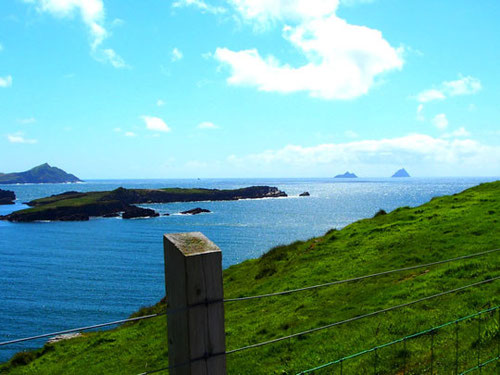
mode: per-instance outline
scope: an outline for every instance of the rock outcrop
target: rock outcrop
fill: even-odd
[[[188,215],[195,215],[203,213],[210,213],[211,211],[207,209],[198,208],[194,208],[186,211],[180,212],[181,214]]]
[[[155,211],[151,209],[143,208],[135,206],[130,206],[123,212],[122,217],[124,219],[140,218],[149,217],[156,217],[160,215]]]
[[[298,195],[302,197],[306,196],[310,196],[310,193],[306,191],[307,192],[304,192],[300,194]]]
[[[14,204],[16,197],[14,192],[9,190],[4,190],[0,189],[0,205],[3,205]]]

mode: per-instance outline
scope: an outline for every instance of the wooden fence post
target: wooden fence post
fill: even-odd
[[[170,374],[177,375],[222,375],[226,373],[224,314],[222,272],[222,255],[220,249],[201,233],[196,232],[190,233],[164,234],[165,275],[167,306],[174,312],[167,315],[168,330],[169,366],[178,366],[170,370]]]

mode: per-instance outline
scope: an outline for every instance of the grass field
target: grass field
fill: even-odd
[[[436,198],[418,208],[403,207],[392,212],[356,222],[340,230],[331,230],[323,236],[274,248],[260,258],[243,262],[224,271],[225,299],[296,288],[450,258],[500,247],[500,181],[480,185],[456,195]],[[226,303],[226,345],[229,350],[335,322],[498,276],[500,272],[500,252],[483,257],[368,279],[361,281],[264,299]],[[307,369],[500,304],[500,280],[491,283],[329,329],[273,344],[232,354],[226,357],[230,374],[294,374]],[[45,346],[37,351],[18,354],[0,367],[0,373],[19,374],[134,374],[167,366],[166,317],[162,316],[101,332],[86,333],[81,337]],[[430,374],[431,365],[434,374],[453,374],[455,367],[455,329],[453,325],[432,334],[427,334],[402,344],[395,345],[343,362],[343,374],[403,374],[404,365],[408,374]],[[499,329],[499,311],[459,323],[459,370],[464,371],[477,365],[478,354],[481,362],[498,355]],[[499,374],[500,368],[498,360],[481,369],[481,374]],[[162,304],[140,310],[136,315],[162,311]],[[341,373],[338,365],[314,373]],[[431,345],[434,356],[431,362]]]

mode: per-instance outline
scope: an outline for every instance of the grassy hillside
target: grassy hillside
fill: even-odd
[[[437,198],[417,208],[402,207],[392,212],[356,222],[341,230],[332,230],[320,237],[275,248],[258,259],[247,261],[224,270],[225,297],[230,298],[296,288],[454,257],[500,247],[500,181],[480,185],[456,195]],[[264,299],[227,303],[225,307],[228,350],[297,332],[395,305],[500,275],[500,254],[494,253],[481,258],[399,273],[352,283]],[[233,354],[227,357],[230,374],[293,374],[306,369],[455,319],[500,304],[500,281],[495,282],[456,294],[448,295],[405,308],[282,342]],[[103,332],[87,333],[82,337],[42,347],[39,351],[19,354],[0,368],[0,372],[11,374],[135,374],[167,366],[166,318],[162,316]],[[412,374],[429,373],[431,340],[434,347],[434,373],[443,374],[454,373],[454,326],[433,335],[426,335],[407,343],[406,349],[399,344],[378,351],[377,358],[371,353],[343,363],[343,374],[375,373],[402,374],[404,361]],[[482,361],[497,355],[498,326],[498,312],[494,316],[486,314],[480,319],[461,324],[459,328],[461,372],[476,365],[478,352]],[[497,362],[482,369],[482,374],[496,374],[500,368]],[[165,307],[159,305],[141,310],[138,314],[160,311]],[[339,368],[332,367],[318,373],[339,373]]]

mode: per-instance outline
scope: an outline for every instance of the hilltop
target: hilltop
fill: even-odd
[[[11,184],[40,183],[67,183],[82,182],[79,178],[56,167],[53,167],[46,163],[23,172],[5,173],[0,173],[0,184]]]
[[[420,207],[402,207],[389,213],[358,221],[340,230],[332,229],[323,236],[274,248],[262,256],[231,267],[224,271],[225,298],[247,296],[297,288],[441,260],[498,248],[500,243],[500,181],[477,186],[455,195],[435,198]],[[227,350],[233,349],[346,319],[414,300],[437,293],[498,276],[499,268],[498,252],[483,257],[403,272],[346,284],[270,298],[230,303],[225,304]],[[291,374],[467,315],[500,304],[500,286],[498,281],[449,295],[301,337],[233,354],[228,356],[228,373],[233,374]],[[37,351],[17,354],[10,362],[0,367],[0,371],[9,374],[55,374],[120,373],[135,374],[164,367],[167,363],[166,318],[162,317],[124,325],[110,331],[87,333],[74,339],[46,345]],[[344,374],[373,373],[375,365],[379,373],[401,374],[405,362],[410,373],[428,373],[431,339],[434,346],[434,373],[454,373],[454,327],[444,331],[380,350],[377,363],[372,353],[344,363]],[[481,336],[478,342],[478,320],[460,325],[459,365],[462,372],[476,365],[479,347],[482,361],[497,355],[498,323],[494,314],[481,320]],[[141,310],[135,316],[164,311],[164,302]],[[482,369],[484,374],[492,374],[500,368],[494,363]],[[318,373],[340,373],[337,366]]]
[[[359,176],[355,175],[357,174],[351,173],[348,171],[347,171],[343,174],[339,174],[334,177],[335,178],[356,178]]]
[[[395,172],[391,177],[396,178],[406,177],[410,177],[409,173],[403,168]]]

